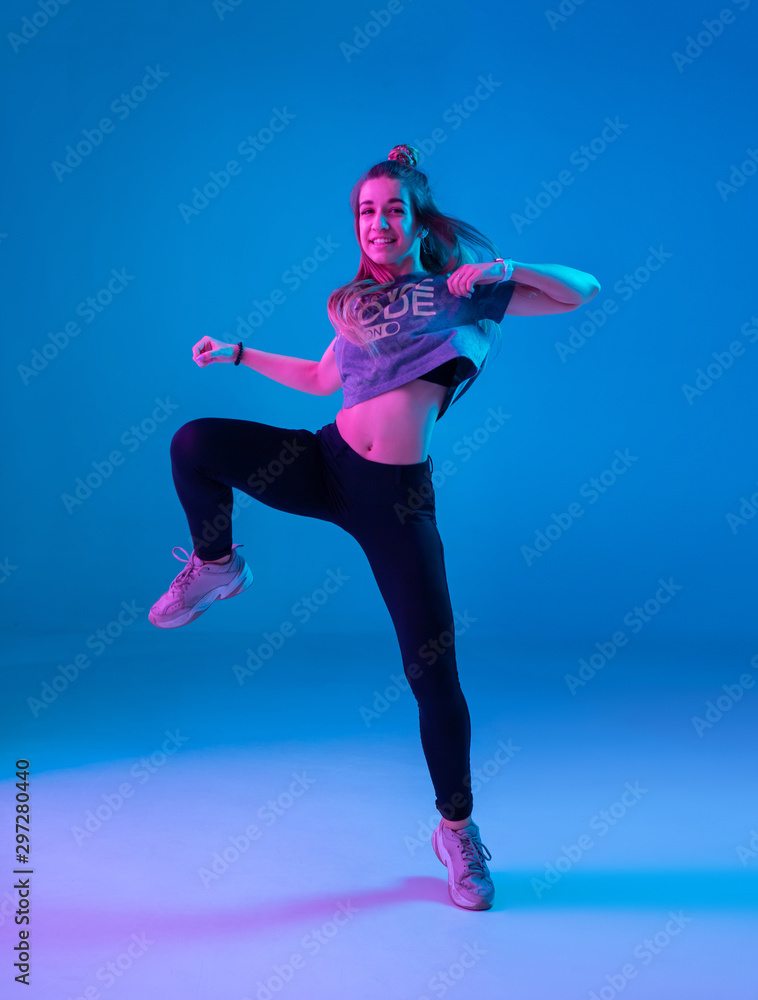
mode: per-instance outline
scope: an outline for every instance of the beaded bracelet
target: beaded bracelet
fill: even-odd
[[[243,350],[243,343],[240,341],[238,344],[238,349],[237,356],[234,362],[235,366],[240,364],[241,359]]]

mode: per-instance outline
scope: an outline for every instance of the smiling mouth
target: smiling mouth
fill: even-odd
[[[369,241],[372,243],[379,245],[392,243],[396,241],[393,239],[378,238],[378,239]]]

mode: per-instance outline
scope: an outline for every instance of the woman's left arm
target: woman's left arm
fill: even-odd
[[[526,264],[513,261],[513,269],[510,279],[515,285],[505,312],[512,315],[541,315],[571,311],[589,302],[600,290],[601,286],[593,275],[564,265],[542,264]],[[473,286],[479,282],[487,284],[501,281],[505,275],[503,262],[478,262],[459,266],[447,277],[447,285],[450,293],[471,298]]]
[[[597,295],[601,286],[593,275],[564,265],[552,264],[527,264],[513,261],[514,267],[511,279],[517,283],[505,313],[513,315],[541,315],[571,311],[587,303]]]

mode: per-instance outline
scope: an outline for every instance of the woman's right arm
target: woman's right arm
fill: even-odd
[[[240,363],[269,378],[296,390],[317,395],[326,395],[335,392],[341,385],[331,344],[319,362],[267,352],[254,348],[243,347]],[[193,346],[193,358],[199,366],[204,367],[212,363],[233,363],[239,346],[221,342],[209,337],[204,337]],[[334,373],[338,379],[335,385]]]
[[[296,390],[312,394],[320,394],[317,376],[318,362],[266,352],[258,349],[245,347],[242,353],[240,363],[271,379]]]

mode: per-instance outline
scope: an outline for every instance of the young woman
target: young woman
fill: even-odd
[[[193,360],[201,367],[216,363],[242,364],[291,388],[323,396],[344,390],[344,404],[333,422],[314,432],[236,419],[205,417],[183,424],[171,441],[173,482],[188,520],[194,548],[191,555],[180,549],[187,564],[149,612],[152,624],[167,629],[190,623],[218,599],[232,598],[252,584],[252,574],[231,538],[232,487],[280,510],[331,522],[351,534],[363,548],[396,630],[405,674],[418,704],[421,741],[442,819],[432,835],[433,850],[447,868],[451,900],[465,909],[489,909],[495,892],[486,862],[491,857],[472,818],[469,711],[457,675],[453,617],[436,514],[429,446],[435,423],[480,374],[504,314],[527,316],[571,311],[589,301],[601,287],[591,274],[560,265],[527,265],[497,258],[497,248],[475,228],[438,210],[414,148],[400,144],[358,180],[350,197],[361,260],[356,278],[330,295],[327,309],[336,334],[319,362],[273,354],[204,337],[193,348]]]

